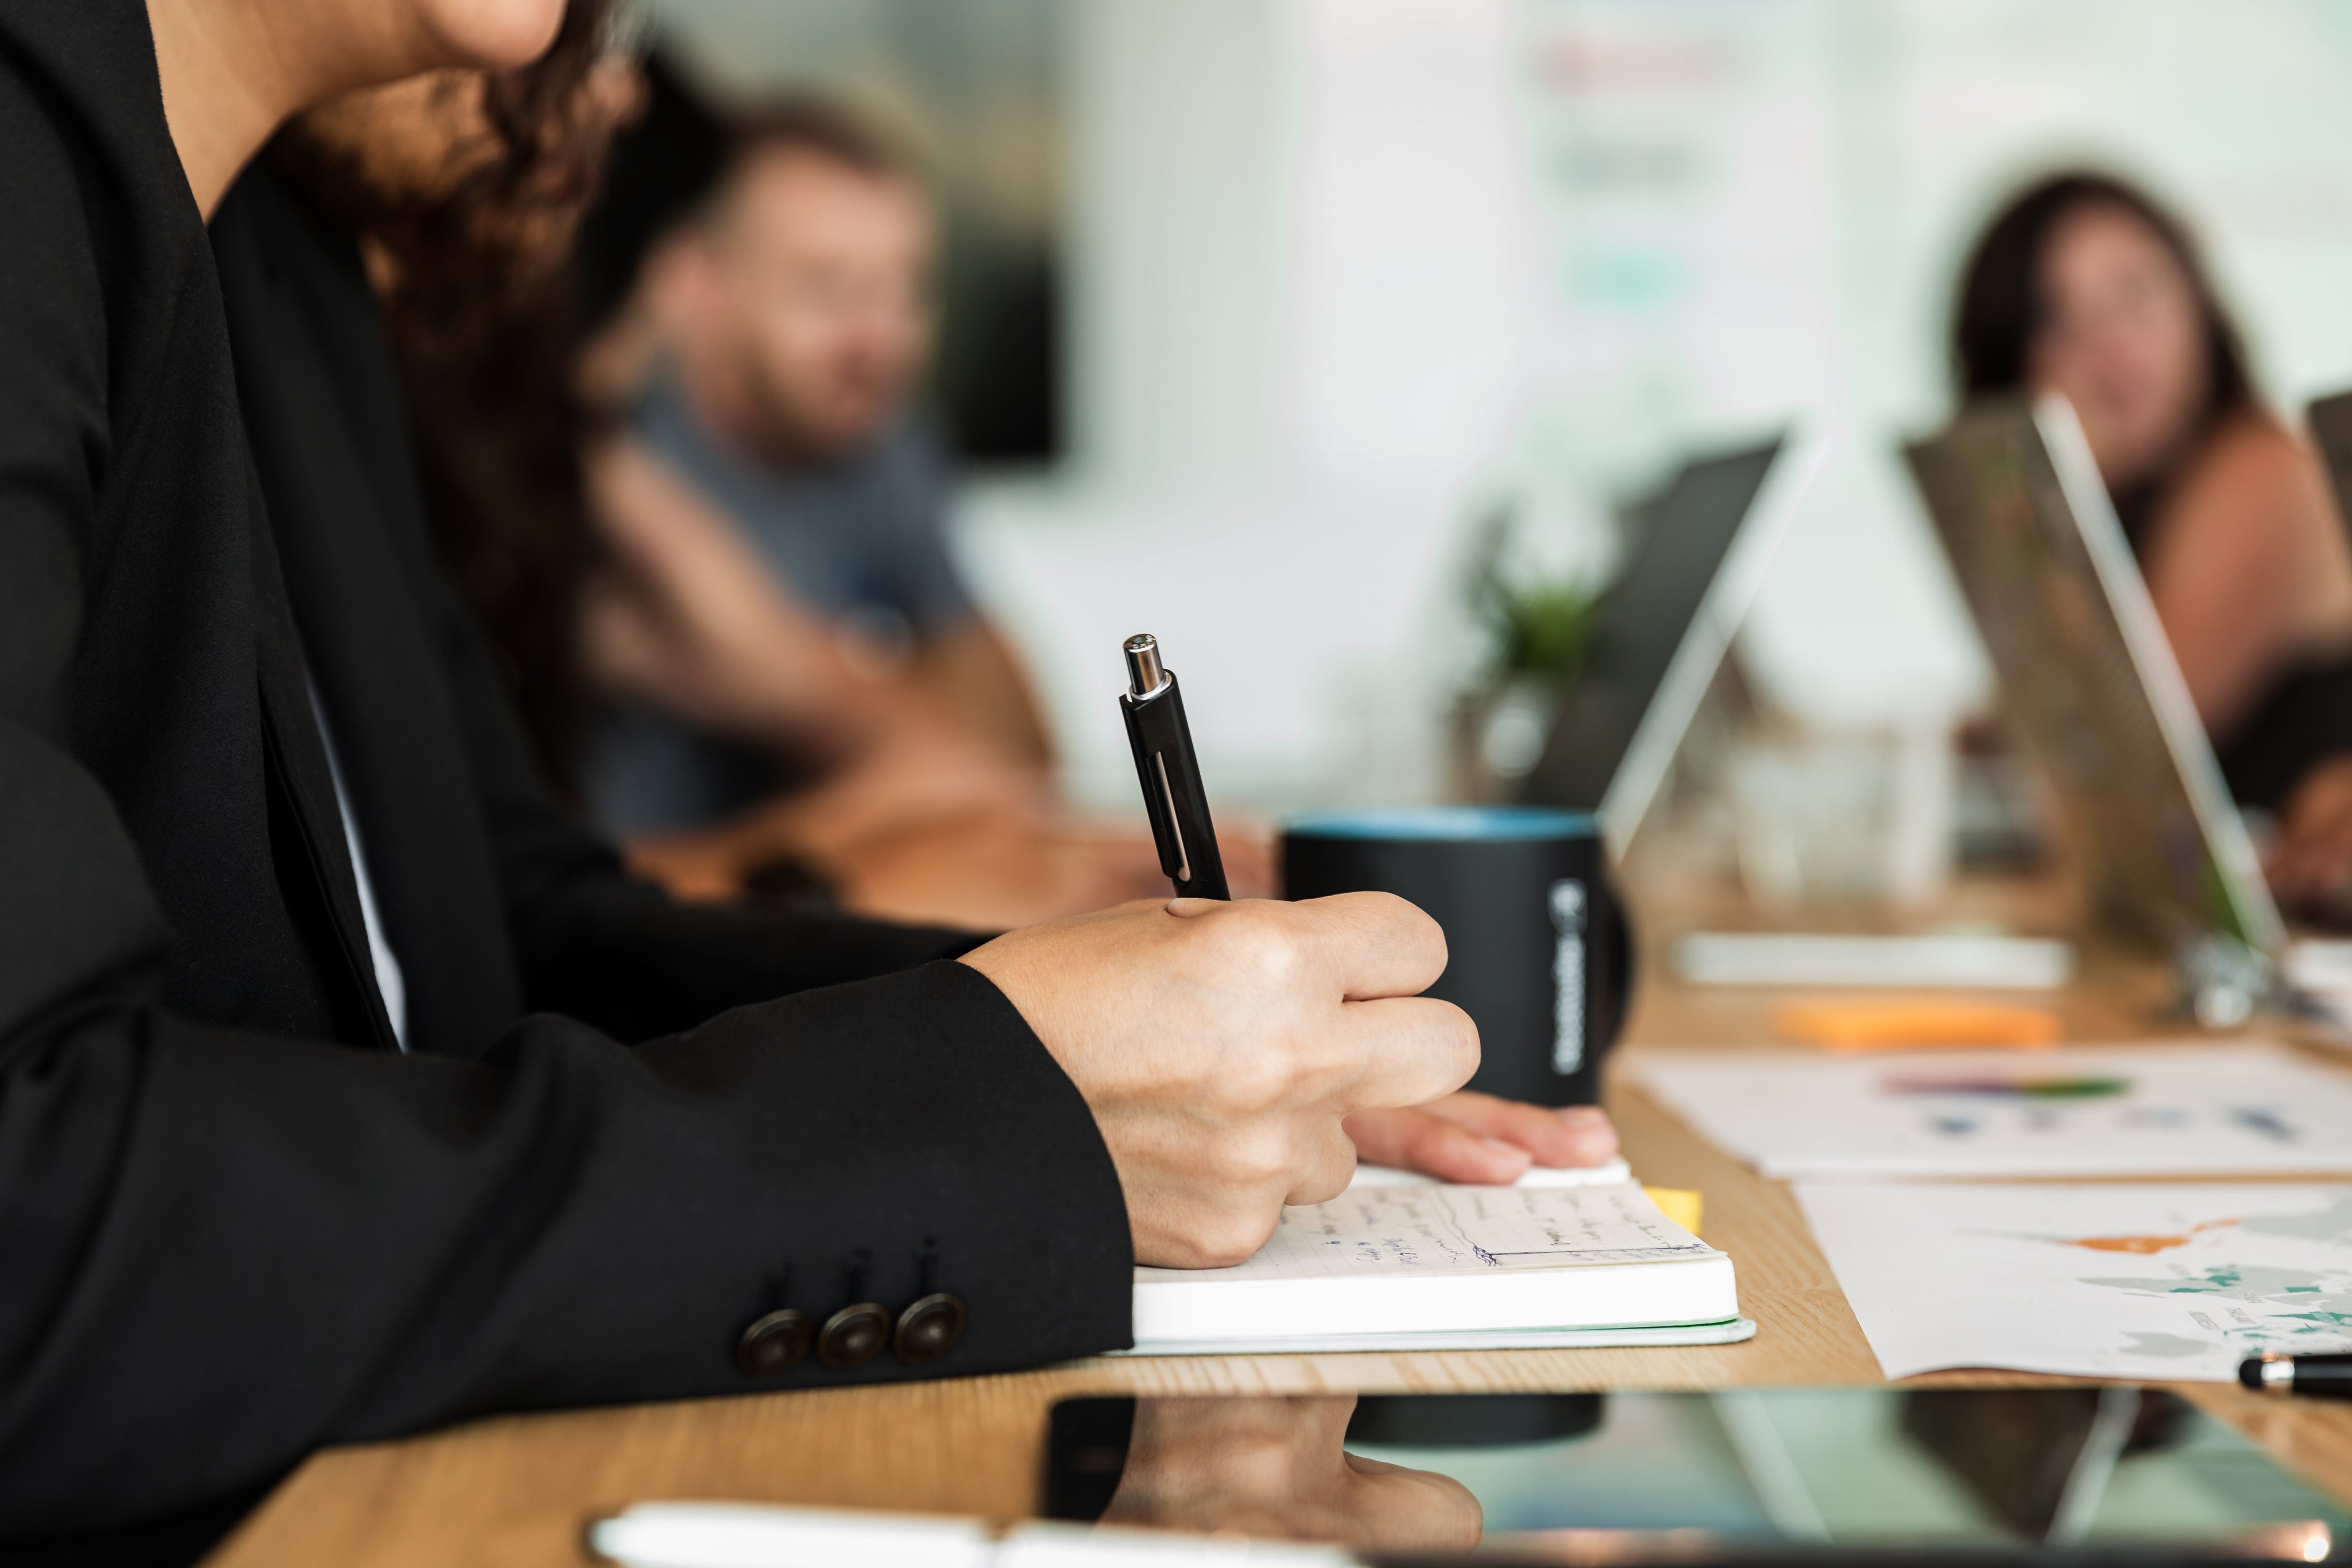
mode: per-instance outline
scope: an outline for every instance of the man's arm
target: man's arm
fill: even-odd
[[[1044,769],[1055,761],[1051,728],[1016,651],[975,600],[948,537],[956,476],[941,434],[933,421],[917,414],[903,421],[885,439],[883,458],[891,480],[892,505],[873,518],[874,548],[886,553],[881,574],[894,585],[892,596],[916,632],[919,650],[912,685],[1018,763]]]
[[[1049,727],[1033,685],[1013,648],[994,623],[983,614],[976,613],[924,639],[916,670],[917,681],[936,695],[939,704],[1003,747],[1013,758],[1042,768],[1051,766],[1055,755]]]
[[[764,746],[789,742],[799,751],[829,762],[864,750],[878,732],[906,721],[895,688],[845,659],[830,625],[796,598],[711,502],[634,435],[623,432],[600,442],[583,457],[593,523],[611,562],[610,580],[596,586],[585,608],[584,653],[601,684],[677,713],[699,727]]]

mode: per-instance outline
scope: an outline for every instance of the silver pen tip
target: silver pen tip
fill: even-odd
[[[1128,638],[1122,645],[1129,678],[1130,695],[1138,699],[1151,695],[1165,684],[1165,675],[1155,636],[1146,633],[1139,633]]]

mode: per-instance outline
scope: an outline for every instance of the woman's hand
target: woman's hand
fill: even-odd
[[[1465,1090],[1412,1108],[1360,1110],[1342,1124],[1363,1161],[1412,1170],[1454,1183],[1504,1185],[1515,1181],[1531,1166],[1578,1167],[1601,1165],[1618,1155],[1619,1140],[1607,1114],[1596,1106],[1546,1108]]]
[[[960,959],[992,980],[1025,1019],[1091,1108],[1128,1201],[1139,1263],[1181,1268],[1222,1267],[1246,1260],[1273,1234],[1285,1204],[1324,1202],[1348,1187],[1356,1156],[1342,1122],[1367,1110],[1440,1103],[1477,1067],[1477,1031],[1460,1008],[1422,994],[1445,967],[1445,941],[1436,923],[1405,901],[1382,893],[1354,893],[1292,903],[1185,898],[1136,904],[1005,934]]]
[[[1139,1398],[1120,1483],[1100,1523],[1237,1536],[1327,1542],[1391,1552],[1459,1554],[1479,1544],[1484,1511],[1470,1490],[1448,1476],[1396,1466],[1345,1451],[1344,1443],[1355,1395],[1278,1397]]]
[[[2278,839],[2265,867],[2275,896],[2284,904],[2306,907],[2340,901],[2352,883],[2352,755],[2331,758],[2313,768],[2299,781],[2284,810]]]

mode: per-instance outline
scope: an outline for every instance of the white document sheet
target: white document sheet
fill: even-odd
[[[1887,1377],[1948,1368],[1977,1367],[2169,1381],[2230,1381],[2242,1359],[2269,1351],[2306,1354],[2352,1349],[2352,1186],[2275,1184],[1885,1185],[1805,1183],[1796,1189],[1805,1213]]]
[[[1799,1050],[1715,1051],[1644,1050],[1627,1059],[1626,1071],[1712,1141],[1771,1176],[1822,1179],[2352,1174],[2352,1074],[2267,1041],[2212,1044],[2070,1047],[2049,1051],[1907,1051],[1844,1056]]]
[[[2304,938],[2291,944],[2283,965],[2284,978],[2300,993],[2303,999],[2317,1016],[2338,1030],[2352,1033],[2352,940]]]

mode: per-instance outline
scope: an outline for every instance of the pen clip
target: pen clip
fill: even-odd
[[[1190,883],[1192,879],[1173,790],[1169,780],[1165,751],[1153,750],[1152,760],[1159,788],[1156,794],[1147,794],[1147,805],[1164,873],[1180,885]]]
[[[1170,751],[1178,741],[1169,719],[1181,717],[1181,698],[1176,698],[1172,674],[1156,671],[1157,684],[1143,696],[1122,692],[1120,701],[1129,736],[1147,817],[1163,873],[1174,883],[1181,896],[1193,879],[1193,869],[1183,827],[1184,810],[1180,803],[1181,780],[1171,776]],[[1181,775],[1184,764],[1180,751],[1176,768]]]

